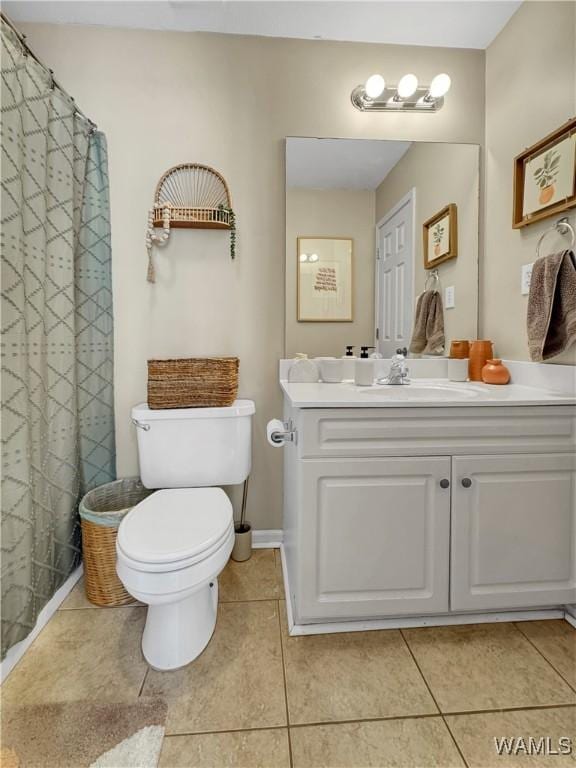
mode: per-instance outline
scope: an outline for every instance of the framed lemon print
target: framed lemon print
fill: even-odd
[[[423,239],[424,269],[430,269],[445,261],[456,257],[458,250],[457,221],[457,205],[452,203],[446,206],[433,216],[423,223]]]
[[[515,158],[513,216],[513,227],[518,228],[559,213],[576,206],[576,118],[573,118],[556,131],[529,148]]]

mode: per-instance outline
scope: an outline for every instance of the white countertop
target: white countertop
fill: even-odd
[[[280,381],[282,389],[293,407],[299,408],[388,407],[422,407],[519,406],[542,405],[576,405],[576,395],[565,395],[543,389],[514,384],[502,385],[490,385],[474,382],[454,383],[444,379],[429,379],[419,378],[406,385],[395,386],[385,385],[376,385],[369,387],[356,386],[352,381],[344,381],[338,384],[320,383],[292,383],[284,380]]]

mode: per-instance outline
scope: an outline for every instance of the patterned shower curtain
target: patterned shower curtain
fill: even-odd
[[[109,204],[105,137],[77,112],[73,100],[54,84],[48,71],[28,55],[14,30],[2,19],[2,127],[2,240],[1,244],[2,312],[2,655],[32,630],[40,611],[81,560],[78,500],[87,489],[115,478],[113,391],[113,333]]]

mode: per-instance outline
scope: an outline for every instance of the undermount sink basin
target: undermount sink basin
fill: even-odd
[[[358,391],[369,396],[388,397],[396,400],[437,400],[441,401],[468,400],[478,398],[481,392],[463,387],[448,385],[422,385],[415,383],[402,385],[378,385],[364,389],[358,388]]]

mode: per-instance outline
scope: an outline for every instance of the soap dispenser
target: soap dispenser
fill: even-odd
[[[355,361],[355,376],[354,381],[357,386],[372,386],[374,382],[374,360],[369,357],[368,350],[375,347],[362,346],[361,351],[360,358]]]
[[[351,360],[353,359],[357,359],[357,358],[354,354],[354,346],[352,345],[347,345],[346,348],[346,352],[344,356],[342,356],[342,359],[347,359]]]

